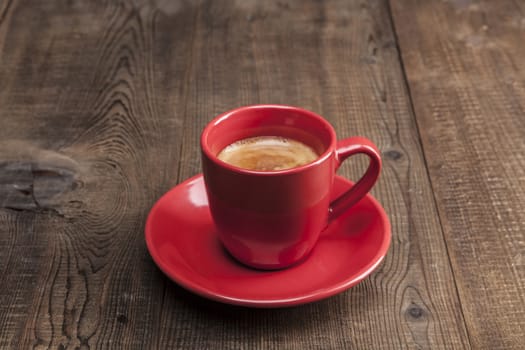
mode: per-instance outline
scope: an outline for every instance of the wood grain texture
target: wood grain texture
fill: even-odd
[[[28,2],[9,0],[0,4],[0,281],[0,348],[98,348],[307,349],[470,348],[463,316],[404,78],[386,1],[202,1],[82,1]],[[340,137],[361,134],[372,138],[384,153],[385,165],[380,181],[373,191],[390,215],[393,228],[392,247],[381,268],[363,283],[340,295],[310,305],[280,310],[253,310],[214,303],[190,294],[165,278],[149,258],[143,238],[143,225],[149,209],[158,197],[175,184],[200,171],[198,137],[205,124],[221,111],[252,103],[281,103],[301,106],[320,113],[334,125]],[[339,173],[355,179],[364,171],[362,158],[345,165]]]
[[[396,30],[399,36],[400,45],[431,177],[472,346],[476,348],[505,349],[522,349],[525,343],[525,207],[523,201],[525,194],[525,7],[521,1],[422,1],[392,1]]]
[[[155,332],[165,281],[146,253],[142,231],[146,213],[158,196],[176,182],[172,162],[177,160],[179,144],[169,140],[178,140],[181,133],[173,108],[166,103],[166,92],[177,87],[165,87],[157,75],[153,58],[154,8],[129,6],[124,3],[50,2],[24,3],[13,0],[1,24],[2,43],[0,131],[1,255],[0,320],[0,348],[34,348],[148,348],[156,342]],[[180,73],[185,69],[183,60],[176,62]]]

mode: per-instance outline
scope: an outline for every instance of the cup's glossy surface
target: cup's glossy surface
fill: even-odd
[[[218,230],[219,238],[230,253],[244,264],[260,269],[277,269],[290,266],[305,258],[317,242],[320,233],[327,225],[330,220],[354,204],[368,192],[377,179],[381,166],[381,160],[377,149],[368,139],[356,137],[337,142],[334,129],[326,120],[312,112],[295,107],[276,105],[258,105],[244,107],[222,114],[209,123],[202,133],[201,140],[203,171],[211,214]],[[282,136],[300,141],[315,149],[320,156],[313,162],[296,168],[267,172],[242,169],[223,162],[216,155],[226,146],[238,140],[255,136]],[[362,178],[353,188],[331,203],[330,196],[336,170],[344,159],[356,153],[364,153],[371,158],[370,166]]]

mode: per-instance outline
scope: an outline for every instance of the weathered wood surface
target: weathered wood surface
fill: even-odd
[[[393,10],[404,66],[406,70],[418,124],[448,249],[472,347],[498,349],[523,348],[525,344],[525,64],[525,3],[520,1],[437,1],[393,1]]]
[[[124,348],[128,349],[171,348],[256,349],[356,348],[477,348],[501,346],[519,348],[519,329],[523,330],[523,223],[524,211],[517,199],[523,198],[523,60],[523,47],[511,47],[511,38],[518,38],[521,22],[513,30],[498,26],[506,52],[485,51],[486,64],[503,59],[504,65],[476,66],[497,81],[481,86],[459,79],[471,77],[457,67],[473,48],[442,54],[455,23],[438,32],[437,24],[423,29],[425,21],[441,15],[451,17],[449,3],[433,5],[392,1],[228,1],[28,1],[2,0],[0,10],[0,348]],[[217,304],[192,295],[164,277],[148,255],[142,233],[148,210],[160,195],[184,179],[200,171],[198,137],[203,126],[218,113],[244,104],[279,103],[301,106],[316,111],[332,122],[340,136],[362,134],[374,140],[383,152],[386,166],[373,192],[388,212],[394,229],[391,249],[380,269],[357,287],[327,300],[290,309],[254,310]],[[423,56],[443,71],[457,73],[456,80],[432,76],[419,61]],[[359,159],[343,168],[340,173],[357,179],[365,164]],[[490,142],[493,147],[484,159],[479,152]],[[470,157],[462,158],[456,146],[464,148]],[[488,117],[502,114],[502,124]],[[441,118],[438,124],[432,114],[437,109]],[[456,14],[458,22],[473,20]],[[512,13],[511,5],[498,11]],[[471,198],[456,194],[466,190]]]

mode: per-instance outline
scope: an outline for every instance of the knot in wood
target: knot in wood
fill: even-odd
[[[384,153],[384,154],[387,159],[390,159],[396,161],[402,158],[403,157],[402,153],[396,150],[389,150]]]
[[[424,312],[423,308],[422,308],[417,305],[412,305],[408,308],[407,313],[411,318],[415,319],[419,319],[423,317],[424,316]]]

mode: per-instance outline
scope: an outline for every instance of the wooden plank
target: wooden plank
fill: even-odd
[[[522,349],[525,342],[525,204],[525,88],[525,5],[518,1],[392,1],[393,14],[425,152],[441,218],[471,342],[474,348],[507,349]]]
[[[321,113],[335,125],[340,136],[360,134],[367,135],[377,142],[385,154],[385,167],[380,184],[374,191],[391,215],[394,231],[392,248],[381,270],[362,284],[348,292],[323,302],[290,310],[254,311],[207,303],[201,304],[194,298],[182,301],[177,289],[168,284],[164,298],[160,343],[168,347],[189,347],[196,343],[205,348],[282,348],[294,349],[317,348],[465,348],[469,347],[444,243],[403,79],[387,9],[383,1],[373,1],[368,5],[353,1],[239,2],[203,3],[194,13],[187,9],[187,16],[195,16],[190,84],[185,106],[188,116],[183,141],[181,179],[198,171],[199,148],[197,140],[201,129],[216,113],[241,105],[256,103],[282,103],[302,106]],[[356,162],[345,167],[341,173],[356,179],[362,170],[362,163]],[[169,21],[159,21],[158,31],[171,33]]]
[[[156,8],[140,8],[114,2],[38,2],[34,3],[11,1],[0,27],[1,38],[0,95],[0,272],[0,348],[104,348],[147,349],[155,345],[165,279],[153,264],[145,248],[143,229],[147,212],[157,197],[176,183],[176,165],[180,148],[183,113],[173,107],[183,103],[175,91],[183,90],[183,79],[163,80],[164,73],[182,77],[188,63],[184,39],[179,41],[176,54],[159,55],[153,41],[164,40],[161,36],[153,38]],[[179,17],[173,22],[171,39],[186,38],[191,30],[191,18]]]
[[[264,1],[197,2],[159,1],[111,2],[24,3],[10,0],[0,24],[0,187],[0,278],[5,282],[0,289],[0,347],[25,348],[215,348],[226,349],[251,348],[468,348],[469,344],[409,102],[386,4],[382,0],[363,3],[356,1]],[[166,280],[148,256],[143,239],[143,227],[147,212],[156,199],[172,185],[200,171],[198,136],[203,126],[217,113],[250,103],[282,103],[302,106],[320,113],[332,122],[340,136],[362,134],[376,141],[385,154],[385,169],[374,193],[390,214],[394,235],[391,250],[380,270],[352,290],[321,302],[286,310],[251,310],[204,301]],[[342,168],[341,174],[356,178],[363,169],[363,162],[358,160]]]

